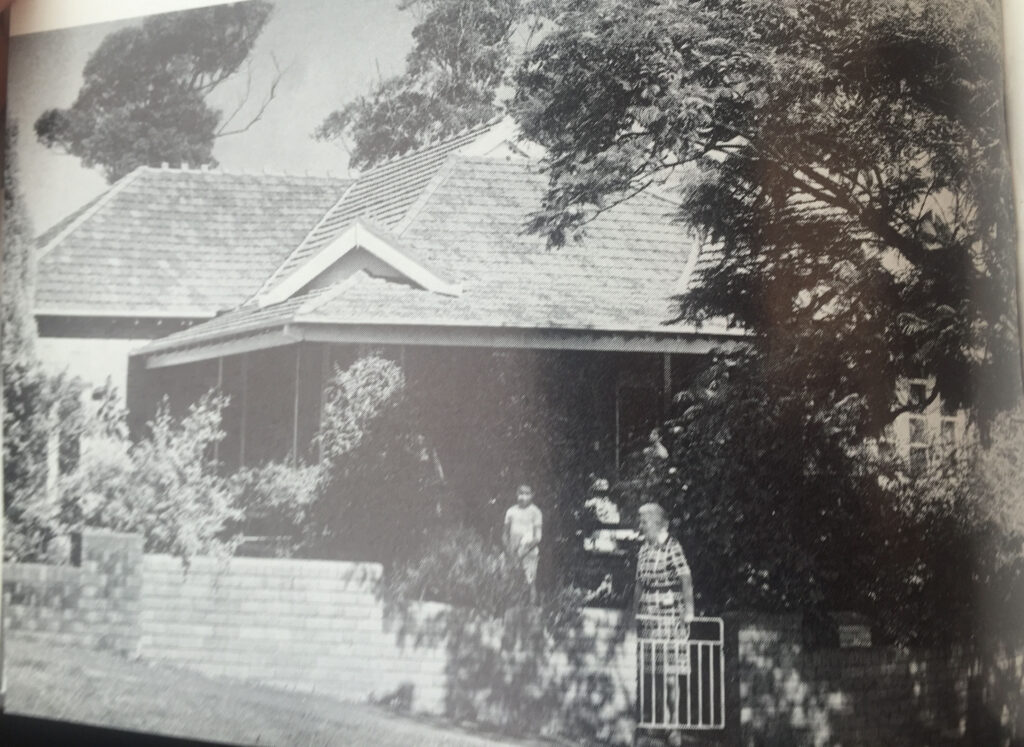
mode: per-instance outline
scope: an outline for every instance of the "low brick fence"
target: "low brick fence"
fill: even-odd
[[[428,712],[444,711],[446,651],[440,641],[402,645],[384,617],[383,607],[375,592],[382,568],[375,564],[246,558],[223,560],[196,558],[185,575],[177,558],[148,554],[142,561],[144,583],[140,606],[141,652],[146,658],[186,667],[208,674],[255,681],[283,688],[318,692],[346,699],[405,697],[407,707]]]
[[[95,530],[84,533],[74,538],[70,566],[4,563],[3,568],[3,608],[5,631],[44,639],[61,645],[112,650],[127,654],[137,654],[140,636],[139,613],[142,584],[142,537]]]
[[[584,743],[631,741],[636,680],[635,637],[615,611],[589,610],[557,636],[546,635],[535,612],[525,611],[502,620],[483,619],[442,604],[415,604],[401,611],[387,609],[376,593],[382,567],[376,564],[244,558],[195,558],[186,572],[177,558],[143,554],[140,537],[90,530],[75,541],[71,566],[5,564],[3,582],[3,619],[13,645],[26,636],[68,646],[107,649],[216,676],[335,696],[347,700],[374,700],[408,710],[566,734]],[[952,653],[920,652],[865,646],[864,634],[848,637],[851,648],[811,649],[804,647],[798,617],[734,615],[726,618],[726,730],[706,735],[711,743],[750,745],[921,745],[964,739],[971,672],[968,657]]]
[[[376,701],[414,712],[448,714],[498,725],[526,725],[551,731],[567,728],[609,738],[631,734],[635,642],[619,628],[619,615],[590,609],[562,640],[538,639],[539,619],[486,620],[439,603],[415,603],[402,610],[387,610],[377,591],[382,570],[379,564],[251,558],[192,558],[187,571],[179,559],[163,555],[143,555],[140,537],[88,530],[77,540],[71,566],[8,564],[4,566],[3,603],[5,630],[14,639],[29,637],[67,646],[107,649],[215,676],[334,696],[345,700]]]
[[[971,660],[961,652],[913,651],[886,646],[812,649],[803,646],[800,616],[744,616],[728,619],[727,668],[734,679],[729,729],[733,743],[748,745],[776,744],[797,745],[909,745],[946,744],[964,739]]]

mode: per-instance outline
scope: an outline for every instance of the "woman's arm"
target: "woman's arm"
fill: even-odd
[[[690,569],[679,543],[673,540],[670,552],[669,563],[680,593],[679,601],[684,622],[691,622],[694,616],[694,597],[692,577]]]
[[[694,606],[694,598],[692,576],[688,564],[684,564],[680,572],[681,590],[681,603],[683,610],[683,618],[684,622],[688,623],[692,621],[695,615]]]

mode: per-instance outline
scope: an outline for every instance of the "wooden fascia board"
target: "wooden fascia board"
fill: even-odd
[[[109,310],[105,309],[93,309],[88,307],[56,306],[39,306],[33,310],[33,317],[44,317],[108,318],[135,319],[208,320],[215,317],[216,312],[205,309],[191,309],[170,313],[165,310],[157,309],[144,309],[140,310],[120,309]]]
[[[732,352],[747,345],[744,337],[739,335],[692,334],[681,335],[665,334],[454,326],[352,325],[290,323],[277,330],[219,341],[210,340],[188,347],[148,353],[141,351],[134,354],[145,358],[147,368],[161,368],[274,347],[302,341],[336,344],[394,344],[451,347],[487,347],[503,349],[572,350],[580,351],[658,353],[702,355],[714,352]]]
[[[36,315],[36,323],[39,337],[55,339],[68,338],[93,340],[118,339],[152,340],[183,330],[207,320],[194,317],[163,317],[101,316],[97,317],[81,316],[64,316]]]
[[[289,332],[305,341],[328,343],[365,343],[503,348],[593,351],[600,352],[641,352],[703,355],[715,351],[728,352],[741,348],[747,344],[741,335],[689,334],[685,335],[605,332],[594,331],[446,326],[415,327],[392,325],[345,325],[295,324],[289,326]]]
[[[142,352],[132,355],[139,355],[145,358],[145,368],[156,369],[196,362],[288,345],[301,341],[302,337],[292,335],[286,326],[283,330],[214,342],[163,352],[146,353]]]

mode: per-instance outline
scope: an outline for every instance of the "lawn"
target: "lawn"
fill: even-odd
[[[7,691],[6,708],[11,713],[212,741],[267,745],[353,745],[473,747],[479,745],[541,745],[549,742],[515,740],[460,728],[439,721],[401,716],[368,704],[341,703],[329,697],[280,691],[270,688],[207,677],[188,671],[126,659],[109,653],[56,647],[16,638],[6,642]]]

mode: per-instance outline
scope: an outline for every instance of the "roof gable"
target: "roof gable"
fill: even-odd
[[[357,177],[353,184],[327,212],[295,249],[267,279],[260,290],[261,297],[347,229],[358,218],[370,220],[383,229],[396,230],[410,211],[416,207],[424,192],[441,171],[452,154],[475,146],[493,151],[508,139],[500,126],[501,122],[494,121],[466,131],[446,140],[397,157],[374,168]],[[502,137],[493,136],[498,130]]]
[[[356,218],[347,229],[297,267],[269,290],[257,296],[257,304],[262,308],[285,301],[298,293],[343,258],[359,250],[363,250],[392,268],[403,277],[425,290],[446,295],[459,295],[461,289],[423,262],[402,245],[398,238],[363,218]]]

